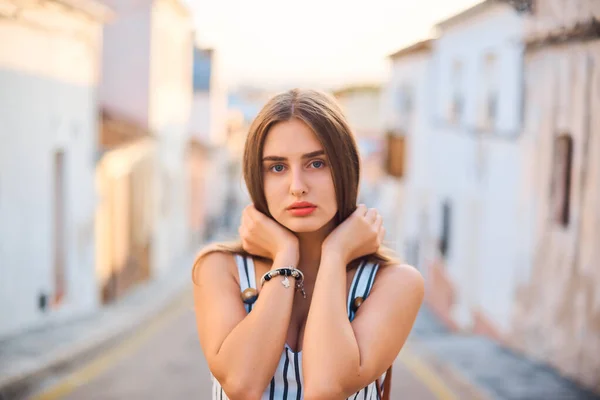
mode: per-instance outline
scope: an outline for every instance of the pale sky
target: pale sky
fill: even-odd
[[[345,84],[376,82],[381,81],[387,74],[387,55],[400,48],[430,36],[432,27],[435,23],[479,2],[480,0],[305,0],[298,1],[279,0],[188,0],[195,17],[198,41],[201,45],[215,48],[219,55],[221,71],[228,84],[246,83],[262,85],[267,84],[288,84],[338,86]]]

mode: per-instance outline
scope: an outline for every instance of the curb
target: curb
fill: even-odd
[[[60,347],[43,355],[33,355],[10,373],[0,377],[0,400],[6,398],[12,398],[27,390],[33,383],[42,379],[54,371],[59,370],[68,364],[75,363],[123,339],[166,309],[177,294],[181,292],[189,282],[192,259],[196,252],[192,254],[187,254],[179,259],[176,266],[163,277],[143,283],[135,288],[127,295],[115,304],[101,308],[91,315],[73,320],[56,327],[59,329],[71,325],[83,324],[82,330],[83,338]],[[129,310],[135,309],[134,314]]]

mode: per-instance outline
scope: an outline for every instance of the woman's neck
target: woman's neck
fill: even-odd
[[[333,229],[332,224],[328,224],[316,232],[300,233],[296,234],[299,241],[299,261],[298,268],[301,269],[304,274],[306,280],[310,282],[315,280],[319,268],[321,257],[322,243],[328,235]]]

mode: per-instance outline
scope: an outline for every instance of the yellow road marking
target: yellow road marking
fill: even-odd
[[[70,374],[62,380],[31,399],[35,400],[52,400],[59,399],[67,395],[79,387],[100,375],[118,362],[138,349],[158,331],[164,326],[167,321],[179,315],[188,309],[181,307],[182,298],[173,303],[147,324],[142,324],[143,329],[139,329],[138,332],[115,347],[103,355],[98,357],[78,370]]]
[[[407,367],[412,374],[424,383],[427,388],[435,395],[437,399],[444,400],[457,400],[457,398],[453,391],[449,388],[439,376],[422,361],[416,356],[410,353],[408,349],[404,348],[399,355],[399,359],[403,365]]]

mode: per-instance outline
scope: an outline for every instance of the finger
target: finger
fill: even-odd
[[[244,210],[243,214],[242,212],[241,222],[241,226],[248,226],[248,224],[251,220],[249,214],[247,210]]]
[[[354,212],[356,215],[363,216],[367,213],[368,209],[365,204],[359,204]]]
[[[249,208],[253,205],[251,204],[243,208],[242,213],[242,218],[246,216],[246,218],[249,214],[251,209]]]
[[[259,222],[264,215],[259,211],[257,210],[253,204],[251,204],[248,208],[248,213],[249,221],[255,222]]]
[[[373,223],[375,229],[378,230],[382,227],[383,221],[382,215],[378,214],[377,215],[374,222]]]
[[[378,213],[376,209],[374,208],[369,208],[365,216],[365,218],[369,223],[373,223],[375,222],[378,215]]]
[[[252,220],[255,221],[261,221],[268,218],[267,216],[258,210],[256,208],[254,205],[250,205],[252,206],[249,209],[249,214]]]
[[[256,220],[251,214],[250,211],[249,213],[245,215],[243,223],[243,225],[245,229],[245,233],[248,234],[251,232],[255,233],[255,230],[258,224]]]

